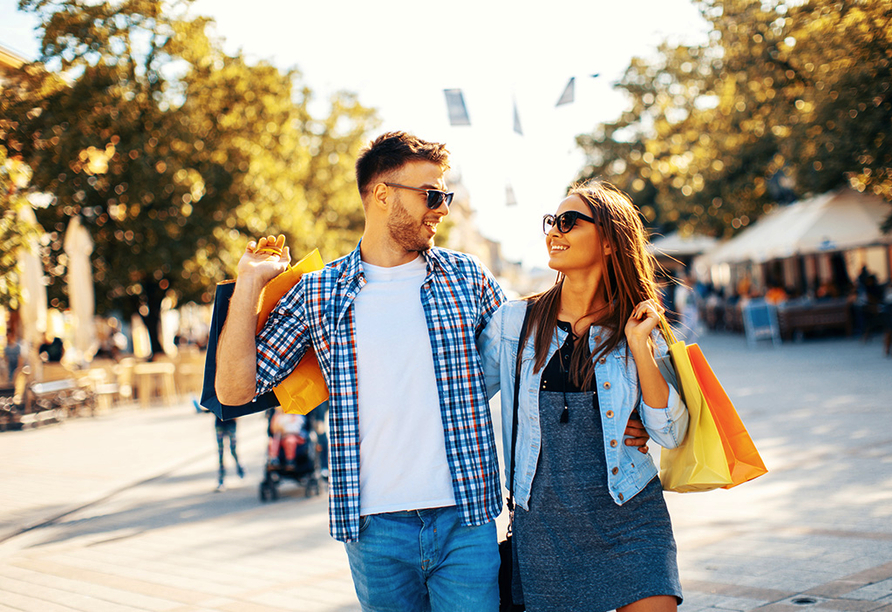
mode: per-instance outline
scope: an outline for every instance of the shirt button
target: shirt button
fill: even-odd
[[[599,363],[603,364],[606,363],[606,359],[605,357],[601,357],[599,360]]]
[[[607,382],[605,382],[603,386],[606,389],[610,389],[611,386],[609,381]]]
[[[621,502],[622,500],[623,502],[624,498],[623,494],[619,493],[621,494],[618,494],[618,497]]]
[[[616,467],[612,468],[611,472],[613,475],[617,475],[619,470],[617,469],[619,468]]]
[[[618,445],[617,439],[616,441],[615,439],[610,441],[610,445],[613,449],[614,448]]]
[[[595,336],[594,340],[596,341],[594,342],[600,342],[601,338],[600,336]]]
[[[613,418],[614,414],[615,413],[611,410],[608,410],[606,413],[607,418]]]

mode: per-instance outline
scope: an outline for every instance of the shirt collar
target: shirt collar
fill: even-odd
[[[345,265],[341,273],[340,277],[342,281],[346,281],[355,279],[359,277],[364,279],[364,275],[360,253],[361,240],[357,246],[345,259]],[[439,267],[446,273],[450,273],[454,271],[451,264],[440,249],[436,247],[431,248],[420,252],[425,261],[427,269],[427,275],[431,276],[435,268]]]

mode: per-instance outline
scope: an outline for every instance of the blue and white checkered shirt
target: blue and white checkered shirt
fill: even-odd
[[[428,271],[419,295],[428,325],[454,495],[464,525],[482,525],[498,516],[502,506],[496,449],[482,368],[475,341],[505,297],[494,278],[473,256],[435,247],[423,253]],[[313,346],[330,393],[329,431],[330,451],[330,530],[334,539],[351,542],[359,538],[360,510],[360,455],[354,301],[366,282],[358,249],[318,271],[305,274],[299,283],[280,300],[257,337],[257,394],[269,391],[292,371],[309,346]]]

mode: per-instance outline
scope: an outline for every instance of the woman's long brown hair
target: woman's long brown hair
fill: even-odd
[[[590,181],[572,188],[567,196],[577,195],[586,203],[594,218],[602,247],[610,246],[611,254],[604,256],[605,273],[602,277],[608,309],[587,313],[596,317],[595,323],[606,329],[593,357],[588,342],[576,342],[570,362],[570,377],[572,382],[580,388],[588,389],[594,383],[594,361],[614,350],[624,339],[624,327],[637,304],[648,299],[657,300],[657,286],[655,280],[655,259],[646,249],[647,239],[638,210],[627,195],[610,183],[603,181]],[[564,276],[559,273],[555,284],[545,292],[529,297],[530,325],[525,338],[520,339],[522,347],[531,334],[535,334],[535,373],[545,366],[549,346],[555,330]]]

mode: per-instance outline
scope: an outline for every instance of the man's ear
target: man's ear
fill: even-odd
[[[372,204],[381,210],[386,210],[388,206],[387,195],[388,188],[382,181],[373,186],[370,196]]]

